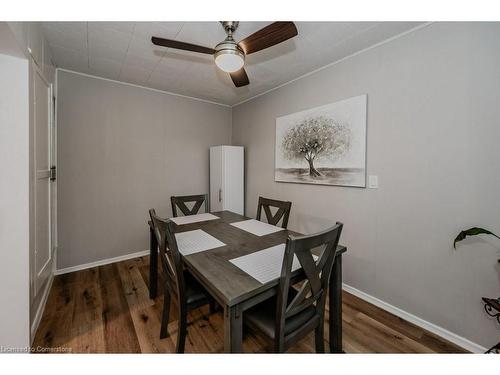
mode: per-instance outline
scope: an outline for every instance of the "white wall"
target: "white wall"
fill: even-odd
[[[3,266],[0,275],[0,346],[11,347],[24,347],[30,344],[30,335],[29,252],[29,132],[29,117],[28,60],[0,54],[0,177],[0,235],[0,262]]]
[[[231,108],[111,81],[58,70],[58,214],[59,222],[58,269],[77,266],[88,263],[125,255],[149,249],[149,237],[147,224],[149,208],[155,208],[158,214],[165,217],[171,216],[170,196],[209,193],[209,146],[229,144],[231,140]]]
[[[246,146],[246,214],[254,217],[259,195],[293,201],[289,228],[309,233],[330,226],[337,220],[345,223],[342,241],[349,249],[344,262],[344,280],[347,284],[482,346],[488,347],[499,341],[500,331],[498,324],[485,316],[481,301],[482,295],[495,297],[500,294],[499,241],[490,238],[467,240],[454,252],[451,241],[462,228],[480,224],[500,233],[500,104],[500,23],[436,23],[360,54],[233,108],[233,144]],[[355,96],[368,93],[368,117],[367,164],[368,174],[379,175],[379,190],[274,182],[275,119],[280,116]]]

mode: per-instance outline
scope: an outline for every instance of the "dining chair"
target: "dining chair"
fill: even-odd
[[[258,204],[256,220],[261,220],[261,213],[263,208],[266,215],[267,222],[272,225],[277,225],[281,218],[283,219],[281,224],[282,228],[286,229],[287,227],[290,212],[292,203],[293,202],[276,200],[262,197],[259,197]],[[271,211],[271,207],[275,207],[279,209],[273,215]]]
[[[178,217],[177,208],[181,209],[180,210],[185,216],[197,214],[204,202],[205,212],[208,212],[208,194],[202,194],[200,195],[178,196],[171,196],[172,211],[174,217]],[[193,208],[189,209],[185,203],[191,203],[189,202],[194,202]]]
[[[175,300],[178,310],[178,331],[176,349],[176,353],[183,353],[187,331],[187,313],[192,310],[207,304],[211,304],[212,300],[210,296],[205,290],[189,272],[184,270],[182,260],[178,248],[173,229],[174,222],[160,218],[156,213],[154,209],[150,209],[149,212],[153,225],[153,229],[158,243],[162,268],[165,275],[164,300],[160,333],[160,339],[168,337],[168,325],[171,299]]]
[[[335,258],[337,247],[343,226],[339,221],[335,226],[320,233],[305,236],[295,237],[291,236],[287,239],[279,282],[278,294],[245,311],[243,316],[245,325],[262,333],[273,342],[275,352],[281,353],[315,329],[315,347],[317,353],[324,353],[324,313],[328,284]],[[299,288],[295,289],[292,285],[292,265],[295,255],[301,265],[305,279]],[[322,247],[322,250],[317,260],[314,259],[310,249]]]

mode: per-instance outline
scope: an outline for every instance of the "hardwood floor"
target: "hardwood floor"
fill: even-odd
[[[148,294],[148,257],[143,257],[63,275],[56,276],[34,342],[34,347],[62,347],[73,353],[174,353],[177,325],[175,308],[170,312],[169,338],[160,340],[159,335],[163,296],[150,300]],[[465,351],[435,335],[397,317],[344,291],[343,300],[343,348],[348,353],[460,353]],[[189,313],[188,330],[185,353],[223,353],[223,317],[221,311],[209,315],[207,306]],[[261,337],[245,331],[243,346],[245,352],[265,353],[270,345]],[[314,338],[311,334],[288,351],[297,353],[314,352]],[[325,323],[325,337],[328,337],[328,325]]]

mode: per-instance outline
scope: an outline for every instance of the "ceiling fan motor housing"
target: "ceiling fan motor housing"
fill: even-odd
[[[225,30],[227,34],[226,39],[222,42],[216,45],[214,49],[216,51],[214,56],[217,61],[217,55],[226,54],[230,54],[240,56],[244,60],[244,52],[240,46],[233,40],[232,33],[238,28],[239,22],[237,21],[220,21]]]
[[[220,43],[216,45],[215,50],[215,57],[217,57],[217,55],[221,53],[225,53],[239,55],[244,59],[244,53],[243,51],[232,38],[231,39],[227,39]]]

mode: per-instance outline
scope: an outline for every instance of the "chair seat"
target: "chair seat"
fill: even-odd
[[[274,340],[276,331],[276,323],[277,295],[244,312],[244,323],[254,328],[256,328],[270,338]],[[300,328],[312,319],[319,320],[319,317],[314,306],[310,306],[300,312],[286,319],[284,331],[285,336]],[[296,289],[290,288],[288,299],[288,303],[290,303],[297,293]]]
[[[202,286],[189,272],[185,271],[184,276],[186,288],[186,302],[189,309],[195,308],[203,305],[209,303],[210,299],[210,296]]]

